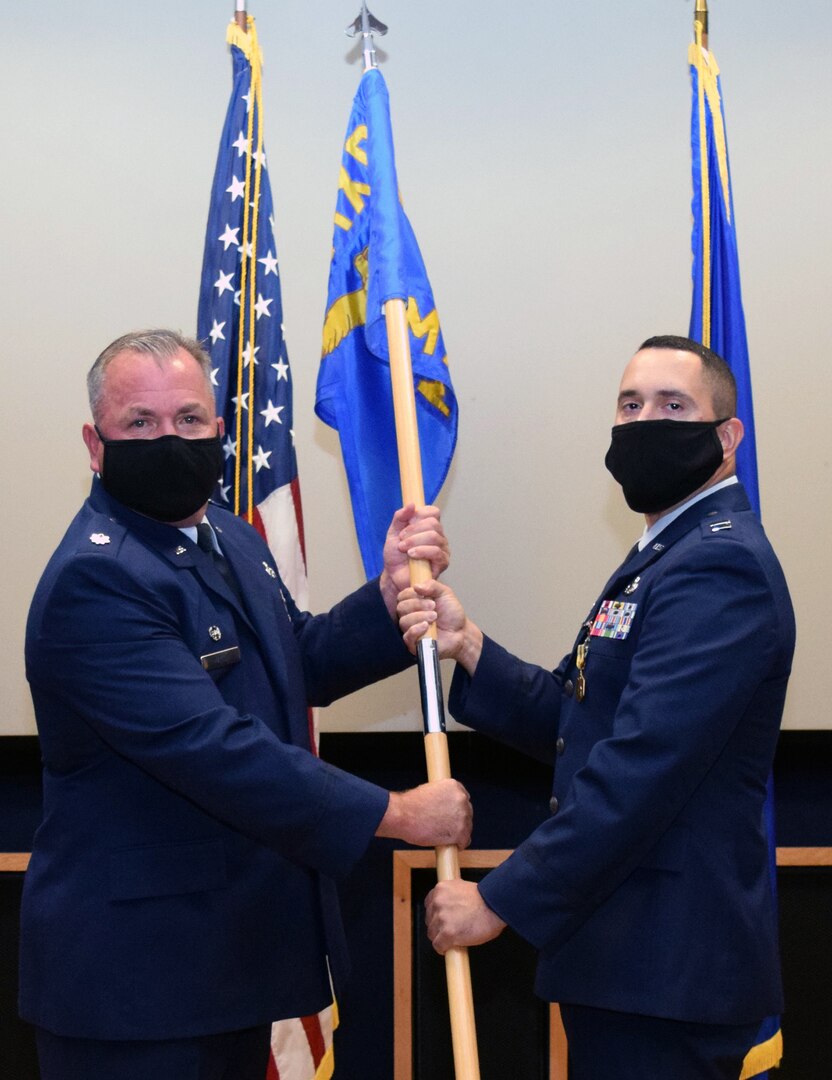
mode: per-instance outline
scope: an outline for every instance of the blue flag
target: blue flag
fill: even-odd
[[[737,415],[744,425],[744,436],[737,453],[737,473],[758,516],[760,507],[748,345],[742,304],[735,222],[719,69],[713,55],[697,43],[690,45],[689,56],[692,87],[692,111],[691,136],[693,188],[692,210],[693,292],[689,337],[712,349],[727,361],[737,382]],[[764,1020],[754,1047],[746,1057],[740,1080],[760,1075],[779,1064],[783,1052],[779,1016]],[[772,891],[776,891],[776,856],[772,782],[769,778],[765,811]]]
[[[233,84],[219,148],[209,210],[200,289],[197,334],[211,356],[218,413],[225,419],[224,474],[217,499],[246,518],[262,533],[272,550],[284,581],[301,609],[308,605],[299,485],[292,431],[292,383],[283,331],[283,316],[272,199],[262,134],[261,56],[252,18],[247,33],[231,23],[227,37],[232,52]]]
[[[416,239],[399,199],[387,89],[380,70],[373,68],[363,74],[347,127],[340,173],[322,351],[315,407],[317,415],[339,433],[360,550],[368,579],[381,572],[383,543],[393,514],[402,502],[383,304],[392,299],[403,299],[406,304],[426,502],[433,503],[447,475],[457,437],[457,407],[436,307]]]
[[[738,395],[737,414],[746,429],[737,454],[737,471],[755,511],[760,512],[755,436],[747,335],[742,304],[736,233],[719,70],[713,55],[693,44],[689,56],[692,85],[692,118],[691,129],[693,192],[692,208],[693,292],[689,337],[707,346],[727,361],[736,379]]]

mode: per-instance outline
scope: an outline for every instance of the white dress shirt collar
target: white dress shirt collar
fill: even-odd
[[[693,496],[669,513],[661,517],[651,526],[645,529],[638,543],[639,551],[644,550],[664,529],[689,508],[705,498],[722,489],[738,483],[737,475],[733,475]]]

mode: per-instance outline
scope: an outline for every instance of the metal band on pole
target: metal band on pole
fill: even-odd
[[[707,0],[696,0],[695,6],[694,17],[695,34],[697,41],[704,49],[708,49],[708,38],[709,34],[708,21],[708,13]],[[697,36],[696,27],[698,23],[699,28],[699,32]]]

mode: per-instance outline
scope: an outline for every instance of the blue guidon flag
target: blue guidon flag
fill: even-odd
[[[693,293],[689,337],[712,349],[726,360],[736,378],[738,395],[737,415],[743,422],[745,433],[737,454],[737,474],[748,494],[751,505],[759,516],[760,508],[748,346],[741,294],[738,254],[725,123],[719,69],[714,57],[698,40],[688,48],[692,90],[692,112],[691,135],[693,187],[692,213]],[[746,1056],[740,1080],[758,1076],[779,1065],[783,1050],[779,1016],[764,1020],[755,1044]],[[765,812],[769,851],[771,888],[776,891],[776,853],[772,781],[769,777]]]
[[[416,239],[399,199],[387,89],[382,73],[373,67],[363,74],[349,119],[341,163],[322,350],[315,409],[321,419],[339,432],[360,549],[368,579],[381,572],[383,542],[393,513],[402,503],[389,364],[383,306],[390,299],[404,299],[409,330],[425,498],[429,504],[435,500],[449,469],[457,437],[457,407],[436,306]]]

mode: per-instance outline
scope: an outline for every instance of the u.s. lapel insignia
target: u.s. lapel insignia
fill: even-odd
[[[208,628],[208,633],[211,639],[215,642],[221,640],[222,634],[220,628],[216,626],[212,626]]]
[[[271,578],[275,579],[277,575],[274,569],[267,563],[263,560],[262,564],[266,572]]]
[[[107,534],[101,533],[94,533],[90,535],[89,539],[93,544],[100,545],[105,545],[111,542],[110,538]]]
[[[639,585],[640,581],[640,576],[636,576],[633,581],[626,586],[623,591],[625,595],[630,595],[636,591]]]
[[[182,555],[186,553],[187,549],[183,546],[179,545],[175,550],[175,555]]]
[[[660,552],[664,550],[665,545],[659,542],[655,542],[652,546],[652,550],[657,551],[655,552]]]

